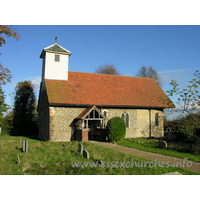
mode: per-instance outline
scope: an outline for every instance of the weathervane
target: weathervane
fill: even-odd
[[[55,43],[57,43],[57,35],[55,38]]]

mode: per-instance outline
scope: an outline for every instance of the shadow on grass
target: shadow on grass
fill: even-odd
[[[30,135],[16,134],[18,135],[10,134],[8,135],[12,136],[16,136],[23,137],[27,137],[27,138],[36,140],[41,141],[45,141],[43,140],[38,138],[38,134]]]
[[[82,154],[75,152],[77,151],[71,150],[70,149],[70,153],[76,154],[74,155],[77,156],[82,156]],[[78,150],[78,149],[77,148],[77,150]]]
[[[18,151],[23,152],[23,148],[20,148],[16,147],[15,149]]]

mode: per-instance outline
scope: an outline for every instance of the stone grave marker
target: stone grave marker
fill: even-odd
[[[89,152],[88,154],[87,150],[83,150],[83,157],[89,159]]]
[[[83,152],[83,146],[80,142],[78,145],[78,151],[81,155]]]
[[[158,147],[161,148],[167,148],[167,144],[166,141],[161,140],[159,141],[158,142]]]
[[[17,154],[18,162],[19,165],[20,163],[20,159],[19,154]]]
[[[25,148],[26,154],[28,151],[28,140],[26,140]]]
[[[23,142],[22,151],[25,152],[25,140],[23,140]]]

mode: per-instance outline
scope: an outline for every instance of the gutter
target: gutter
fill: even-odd
[[[112,108],[127,109],[152,109],[163,110],[164,108],[164,107],[148,106],[131,106],[115,105],[101,105],[95,104],[96,107],[105,108],[105,109],[108,108]],[[49,103],[49,106],[58,107],[88,107],[92,105],[95,105],[93,104],[72,104],[56,103]]]

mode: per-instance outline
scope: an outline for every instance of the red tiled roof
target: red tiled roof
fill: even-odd
[[[92,73],[74,72],[68,71],[68,81],[51,80],[45,79],[45,81],[49,103],[52,104],[71,104],[86,105],[119,106],[149,107],[167,107],[167,105],[159,101],[158,97],[165,97],[166,95],[160,87],[153,78],[141,78],[124,76],[96,74]]]

